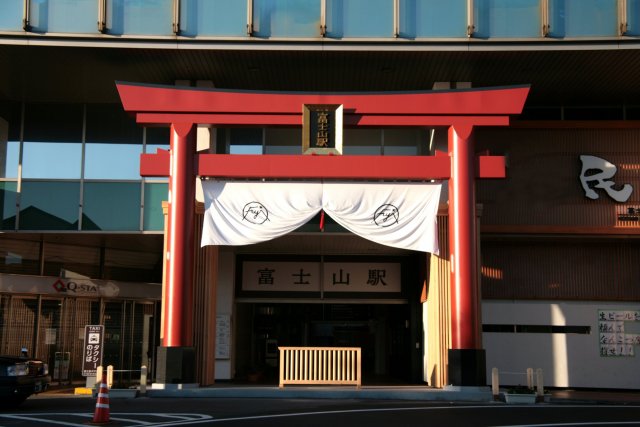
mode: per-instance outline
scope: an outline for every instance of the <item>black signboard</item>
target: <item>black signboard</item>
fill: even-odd
[[[84,347],[82,369],[82,375],[86,377],[96,376],[97,368],[102,362],[104,343],[104,325],[85,325],[84,343]]]

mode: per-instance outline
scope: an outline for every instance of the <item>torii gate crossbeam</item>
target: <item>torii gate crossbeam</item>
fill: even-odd
[[[163,319],[164,325],[163,347],[189,347],[193,343],[189,308],[191,303],[193,243],[195,176],[261,178],[373,179],[408,180],[449,179],[449,244],[451,307],[451,347],[449,351],[449,383],[461,386],[486,386],[486,370],[484,352],[482,348],[478,290],[475,185],[475,178],[501,178],[505,176],[504,158],[500,156],[475,156],[473,131],[475,126],[507,126],[511,115],[521,114],[530,86],[441,91],[378,93],[296,93],[237,91],[117,83],[124,110],[135,114],[138,123],[171,126],[170,150],[141,156],[141,176],[169,176],[168,259]],[[416,157],[380,156],[239,156],[219,154],[195,154],[196,124],[209,124],[217,126],[249,125],[253,126],[302,125],[302,107],[306,104],[343,104],[345,126],[414,126],[431,127],[444,126],[448,128],[448,153]]]

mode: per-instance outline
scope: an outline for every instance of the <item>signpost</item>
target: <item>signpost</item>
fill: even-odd
[[[87,377],[87,387],[93,387],[93,383],[96,375],[97,367],[102,365],[102,361],[104,344],[104,325],[85,325],[84,342],[82,369],[82,375]]]

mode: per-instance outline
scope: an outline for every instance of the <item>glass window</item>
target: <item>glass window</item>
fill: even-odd
[[[84,114],[83,106],[78,104],[73,105],[63,104],[28,104],[25,108],[25,122],[24,137],[25,141],[54,142],[81,142],[82,138]]]
[[[20,206],[19,229],[24,230],[77,230],[80,182],[22,181],[22,188]]]
[[[9,182],[0,182],[0,211],[2,215],[2,221],[0,224],[0,229],[5,230],[14,230],[15,228],[17,194],[17,182],[7,181]]]
[[[140,155],[142,151],[142,141],[143,129],[136,125],[135,121],[126,115],[119,104],[115,104],[87,105],[87,120],[85,162],[84,177],[88,179],[140,179],[139,169]]]
[[[141,187],[139,183],[89,182],[85,182],[84,187],[82,230],[98,230],[131,231],[140,229]]]
[[[344,129],[343,154],[348,155],[381,155],[381,129]]]
[[[86,138],[87,142],[102,143],[133,143],[142,144],[143,128],[135,123],[135,119],[128,115],[123,109],[121,104],[92,104],[87,106],[86,111]]]
[[[159,149],[169,151],[170,147],[170,129],[162,127],[154,128],[149,127],[145,129],[146,141],[144,153],[153,154],[157,153]],[[167,177],[145,177],[145,181],[159,181],[166,182],[168,178],[168,171],[167,173]],[[138,166],[138,172],[139,170],[139,164]]]
[[[38,322],[33,324],[38,326],[39,331],[36,335],[37,341],[37,357],[47,362],[51,366],[56,362],[54,357],[56,352],[62,350],[62,344],[64,340],[62,335],[61,322],[63,299],[47,299],[43,298],[39,303],[40,312],[38,318]]]
[[[265,154],[302,154],[302,132],[301,128],[292,129],[284,128],[265,128]]]
[[[140,155],[142,152],[142,144],[123,144],[87,143],[85,155],[85,178],[90,179],[140,179]]]
[[[393,0],[327,0],[326,4],[327,28],[327,36],[334,38],[359,37],[393,37]]]
[[[263,142],[263,128],[232,128],[227,130],[226,134],[229,139],[228,142],[229,154],[262,154]]]
[[[413,156],[422,155],[428,151],[429,136],[427,130],[415,128],[413,129],[410,128],[406,129],[384,129],[384,155],[409,156]]]
[[[40,32],[90,33],[97,33],[98,2],[95,0],[30,0],[30,21],[33,31]]]
[[[0,30],[18,31],[22,31],[23,4],[23,0],[4,0],[0,2]]]
[[[559,38],[568,37],[595,36],[617,36],[617,0],[550,0],[549,5],[550,27],[550,36]]]
[[[145,127],[146,137],[146,144],[145,153],[156,153],[158,149],[169,150],[170,146],[170,129],[162,127]]]
[[[156,282],[161,282],[162,278],[162,256],[161,251],[153,252],[142,252],[111,249],[105,250],[104,273],[105,279],[132,281]]]
[[[81,177],[81,168],[82,146],[80,143],[24,142],[22,178],[78,179]]]
[[[474,37],[486,38],[491,37],[541,37],[541,31],[540,8],[539,0],[476,0],[474,3],[474,20],[475,30]]]
[[[19,149],[20,146],[19,141],[0,141],[0,178],[18,178]]]
[[[44,269],[44,275],[51,276],[71,278],[78,277],[78,275],[93,278],[99,278],[100,272],[100,247],[79,246],[45,242],[44,251],[45,256]],[[73,288],[68,290],[73,296]]]
[[[162,150],[169,151],[170,147],[170,128],[166,127],[148,127],[144,129],[145,135],[145,145],[144,152],[148,154],[156,154],[160,149]],[[147,181],[156,181],[167,182],[168,176],[168,170],[167,172],[167,177],[143,177]],[[139,176],[139,163],[137,168]]]
[[[145,183],[144,198],[144,230],[156,230],[160,231],[164,230],[164,218],[162,206],[162,202],[168,200],[168,183]]]
[[[18,102],[0,101],[0,178],[18,178],[18,169],[20,142],[21,106]]]
[[[83,114],[83,107],[79,105],[51,104],[30,104],[25,107],[25,118],[22,178],[79,179],[81,174]]]
[[[640,0],[627,0],[627,20],[628,22],[627,35],[632,35],[636,36],[640,35]]]
[[[0,271],[4,273],[40,275],[40,264],[39,260],[40,254],[40,242],[20,239],[10,239],[6,237],[0,240]]]
[[[320,34],[320,0],[254,0],[253,5],[253,23],[254,35],[258,37],[318,37]]]
[[[120,367],[124,365],[121,359],[121,347],[123,340],[123,334],[127,327],[127,322],[130,318],[124,315],[124,301],[114,301],[112,302],[105,302],[104,307],[104,318],[103,323],[105,328],[103,360],[103,365],[107,366],[111,365]]]
[[[213,35],[218,36],[246,36],[247,14],[247,3],[243,1],[215,0],[182,0],[180,4],[180,35],[192,37]]]
[[[22,108],[21,103],[4,100],[5,101],[0,101],[0,137],[4,137],[4,139],[13,140],[20,140],[20,130],[22,118]]]
[[[466,4],[467,0],[450,0],[446,1],[438,0],[400,0],[400,37],[407,38],[434,37],[466,37],[467,23],[467,8]]]
[[[155,35],[173,35],[172,25],[173,15],[173,0],[112,0],[107,3],[107,23],[108,33],[113,34],[132,34]]]

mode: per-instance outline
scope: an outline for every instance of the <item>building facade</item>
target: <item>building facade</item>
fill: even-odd
[[[106,325],[105,363],[134,372],[139,364],[155,364],[156,350],[166,335],[161,322],[165,266],[163,201],[168,200],[168,178],[140,176],[140,155],[169,149],[170,129],[141,123],[125,113],[115,86],[117,81],[223,90],[322,93],[435,92],[527,84],[531,87],[523,112],[504,126],[484,126],[474,129],[476,150],[506,157],[506,179],[477,180],[478,270],[481,299],[482,348],[486,351],[486,370],[504,370],[503,383],[523,384],[526,367],[543,368],[548,386],[636,388],[640,329],[638,242],[639,185],[637,144],[640,134],[639,78],[640,1],[634,0],[462,0],[443,2],[432,0],[253,0],[235,2],[184,0],[10,0],[0,4],[0,125],[2,210],[0,352],[13,354],[24,347],[68,373],[59,380],[81,381],[81,329],[87,324]],[[277,345],[327,345],[363,347],[364,382],[424,383],[439,387],[450,383],[447,368],[451,337],[449,226],[445,184],[439,213],[440,255],[396,249],[362,240],[321,214],[291,234],[269,242],[244,246],[210,246],[196,250],[192,317],[197,380],[203,385],[224,380],[273,379]],[[295,268],[302,263],[332,276],[331,265],[355,276],[383,264],[401,285],[395,292],[372,291],[309,295],[286,289],[257,289],[247,282],[248,268]],[[206,121],[197,128],[197,152],[216,154],[302,155],[302,125],[211,125]],[[387,126],[344,126],[343,156],[431,156],[448,151],[446,126]]]

